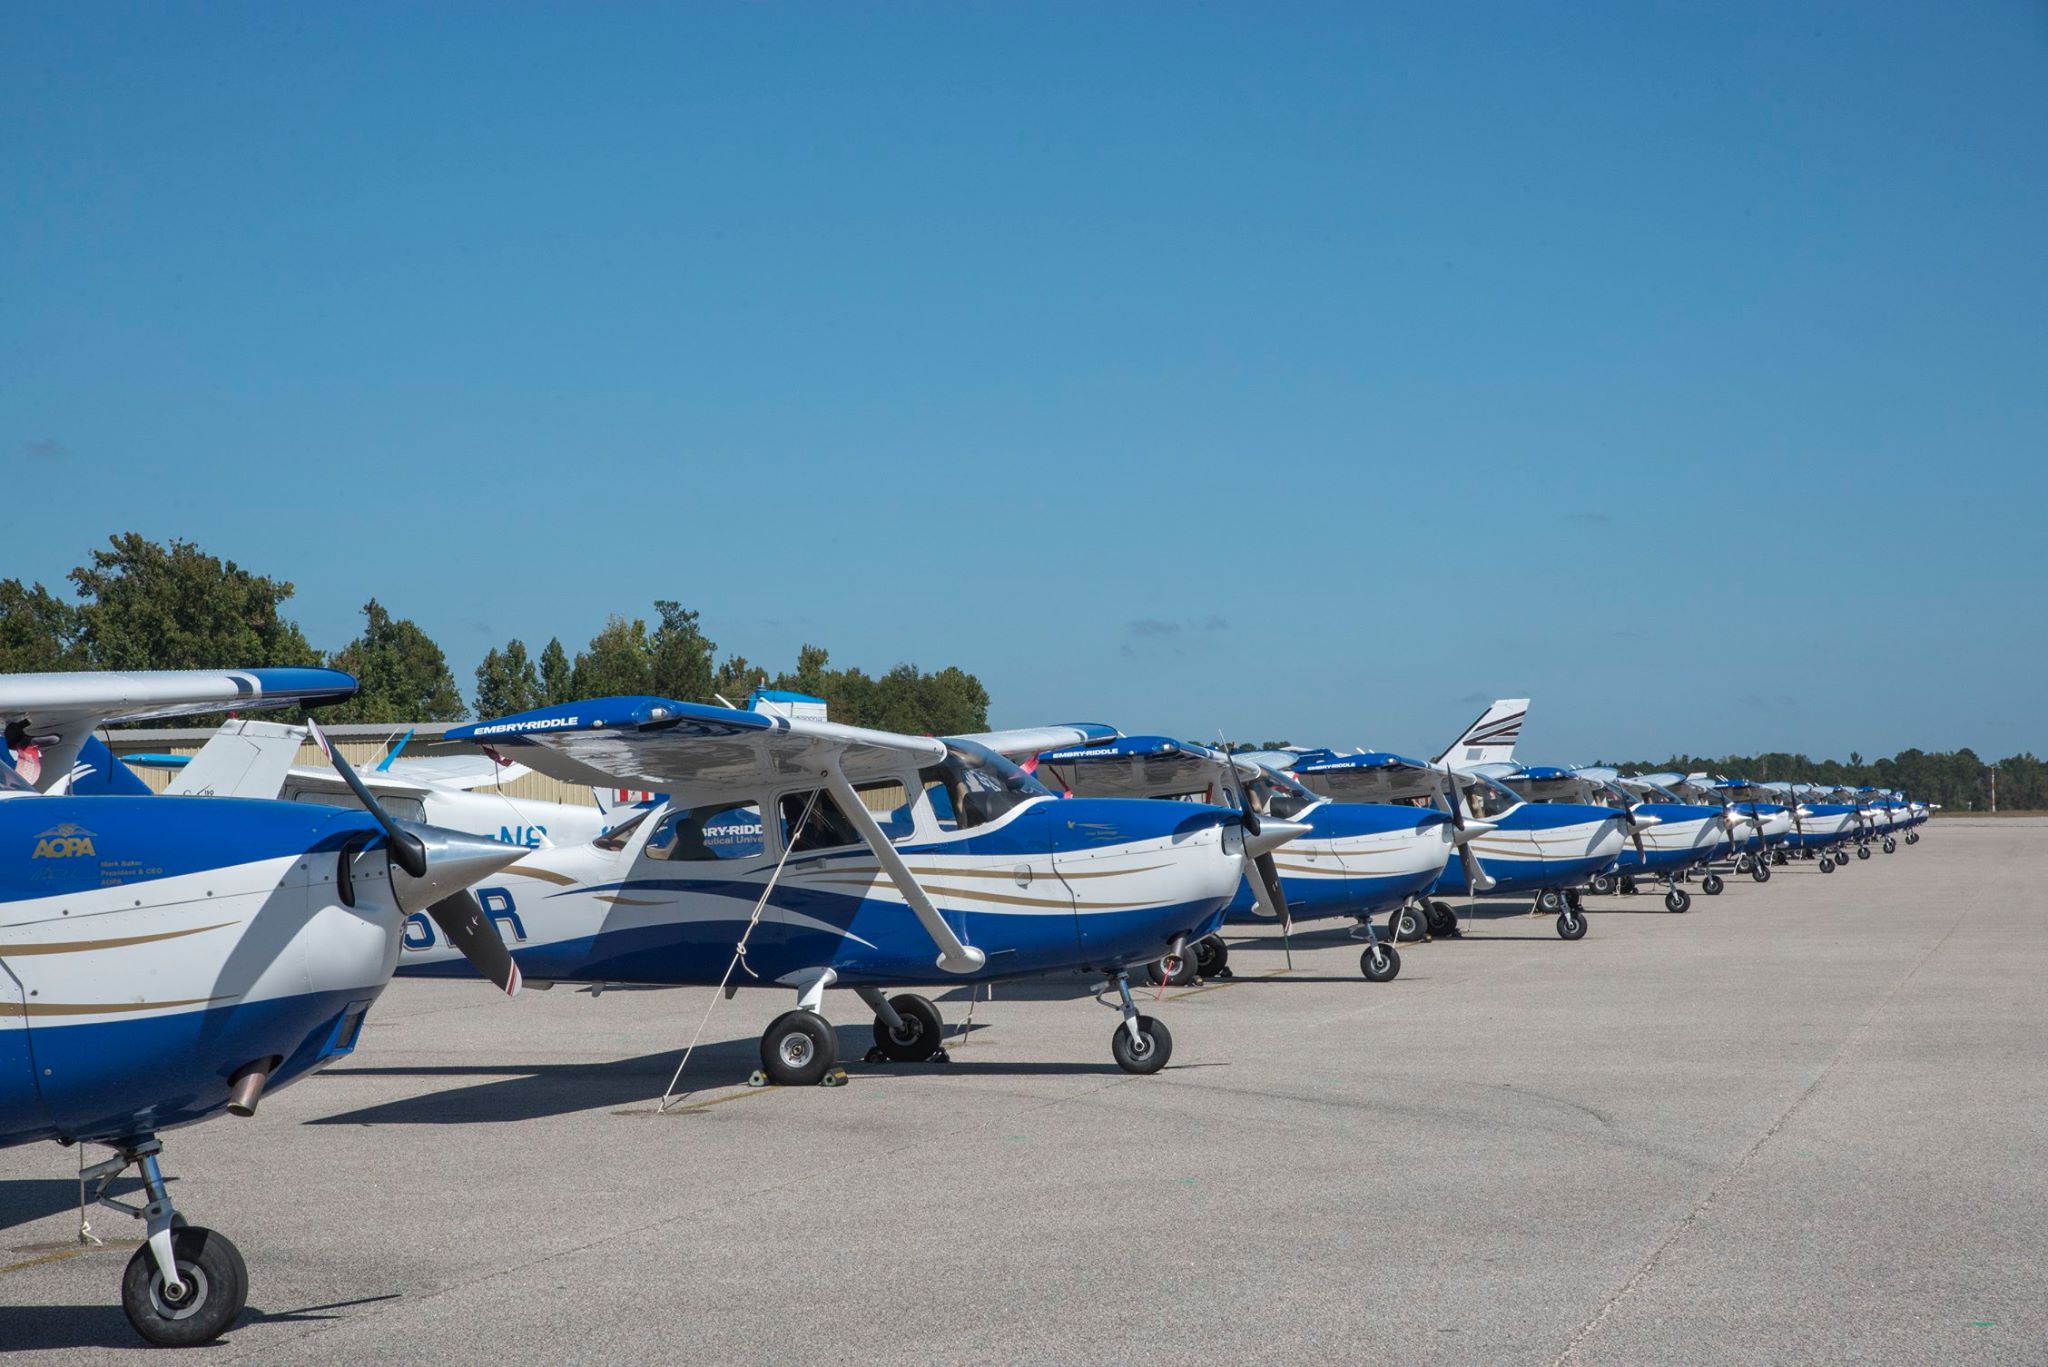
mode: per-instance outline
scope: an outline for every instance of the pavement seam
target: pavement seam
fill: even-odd
[[[1618,1307],[1641,1287],[1680,1239],[1712,1209],[1766,1144],[1777,1135],[1864,1037],[1880,1015],[1948,941],[1968,916],[1967,910],[1958,915],[1949,928],[1865,1014],[1814,1078],[1780,1113],[1772,1123],[1708,1189],[1637,1270],[1568,1340],[1551,1367],[1560,1367],[1577,1354],[1581,1346]]]

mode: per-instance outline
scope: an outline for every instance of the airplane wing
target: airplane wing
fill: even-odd
[[[906,759],[935,763],[947,753],[941,740],[638,695],[565,704],[451,729],[444,739],[470,743],[566,782],[609,788],[623,787],[665,793],[679,806],[725,797],[734,788],[796,775],[821,777],[834,768],[852,782],[896,774]]]
[[[44,790],[69,773],[88,735],[103,725],[197,714],[338,701],[356,693],[356,679],[341,671],[313,668],[280,668],[237,671],[214,670],[44,673],[0,676],[0,726],[4,726],[7,757],[17,770],[38,769],[40,777],[30,779]]]
[[[1191,797],[1236,807],[1241,801],[1234,788],[1225,786],[1234,771],[1220,751],[1162,736],[1137,736],[1047,750],[1037,756],[1039,775],[1070,791],[1085,788],[1087,796],[1134,798]]]
[[[463,791],[509,783],[532,772],[527,766],[507,761],[502,762],[485,753],[472,755],[450,755],[391,760],[362,774],[366,781],[380,777],[404,783],[414,790],[433,788]]]
[[[979,744],[1014,761],[1021,761],[1047,751],[1113,741],[1120,735],[1116,728],[1101,723],[1075,723],[1070,724],[981,733],[953,738]]]

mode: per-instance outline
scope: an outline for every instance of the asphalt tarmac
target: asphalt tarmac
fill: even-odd
[[[1396,983],[1367,984],[1343,929],[1302,927],[1288,958],[1276,933],[1237,939],[1230,981],[1167,992],[1154,1009],[1175,1034],[1173,1065],[1155,1078],[1126,1077],[1108,1057],[1115,1012],[1075,982],[998,985],[948,1065],[867,1066],[868,1016],[850,992],[827,997],[852,1074],[843,1088],[747,1089],[759,1029],[791,1003],[776,991],[716,1003],[675,1114],[653,1111],[710,992],[557,989],[507,1002],[479,986],[401,981],[385,995],[353,1057],[233,1118],[165,1136],[180,1209],[237,1241],[251,1269],[250,1310],[221,1342],[183,1359],[284,1363],[1004,1360],[1694,1364],[1788,1362],[2048,1362],[2048,821],[1949,819],[1919,843],[1825,876],[1801,863],[1669,915],[1658,896],[1588,900],[1592,931],[1576,944],[1510,906],[1481,907],[1462,939],[1407,946]],[[147,1353],[119,1311],[116,1284],[139,1227],[105,1209],[89,1215],[107,1248],[79,1253],[75,1152],[46,1145],[0,1152],[0,1350],[11,1364],[92,1362]],[[956,1029],[967,1007],[958,992],[941,1006]]]

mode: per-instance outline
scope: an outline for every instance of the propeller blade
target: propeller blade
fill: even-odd
[[[518,996],[523,982],[520,969],[496,928],[485,914],[478,898],[466,888],[429,905],[427,912],[449,941],[481,975],[490,980],[509,996]]]
[[[424,878],[427,873],[426,851],[418,837],[405,830],[389,813],[361,780],[347,760],[330,742],[316,722],[309,716],[306,722],[308,733],[363,807],[384,830],[391,847],[391,861],[413,878]]]
[[[1454,828],[1454,841],[1470,890],[1475,893],[1490,891],[1496,882],[1486,871],[1470,843],[1474,838],[1496,828],[1496,823],[1479,821],[1467,817],[1461,791],[1447,771],[1443,778],[1442,790]]]
[[[1279,918],[1283,929],[1291,930],[1291,915],[1286,895],[1271,853],[1262,853],[1252,857],[1251,865],[1256,874],[1254,881],[1262,902]]]

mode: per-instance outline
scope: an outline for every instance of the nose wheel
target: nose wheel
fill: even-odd
[[[1761,883],[1769,881],[1772,875],[1771,865],[1766,861],[1760,858],[1751,865],[1749,872],[1755,882]]]
[[[1138,1012],[1129,989],[1128,973],[1119,971],[1114,978],[1120,994],[1124,1019],[1112,1035],[1112,1054],[1118,1066],[1126,1072],[1141,1075],[1156,1073],[1171,1059],[1173,1037],[1164,1023]]]
[[[208,1344],[231,1326],[246,1305],[249,1275],[241,1253],[223,1234],[187,1223],[174,1207],[158,1162],[161,1144],[153,1137],[118,1146],[115,1155],[81,1172],[95,1202],[146,1221],[148,1237],[127,1263],[121,1282],[121,1307],[135,1331],[150,1343],[171,1348]],[[147,1203],[138,1207],[105,1195],[110,1185],[132,1165],[139,1169]]]
[[[1375,939],[1361,954],[1361,971],[1368,982],[1383,983],[1392,981],[1399,975],[1401,963],[1398,951],[1394,946]]]
[[[1565,902],[1562,910],[1555,921],[1556,932],[1561,939],[1568,941],[1575,941],[1584,937],[1588,928],[1587,919],[1580,909],[1569,902]]]
[[[1691,903],[1690,894],[1682,889],[1674,887],[1667,892],[1664,900],[1667,910],[1672,913],[1684,913],[1689,910]]]

